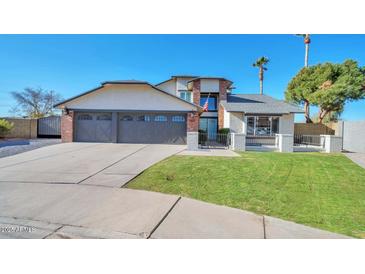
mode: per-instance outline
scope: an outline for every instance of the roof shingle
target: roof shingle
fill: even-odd
[[[230,94],[227,96],[227,100],[221,101],[222,106],[229,112],[243,112],[249,114],[277,114],[300,113],[305,113],[301,108],[297,106],[274,98],[267,95],[253,94]]]

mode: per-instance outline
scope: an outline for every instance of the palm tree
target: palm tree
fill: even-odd
[[[262,96],[263,92],[263,87],[264,73],[267,69],[267,68],[263,66],[266,65],[269,61],[269,59],[265,57],[261,57],[257,59],[255,63],[253,63],[253,67],[258,67],[259,69],[259,73],[260,89],[260,93]]]
[[[310,35],[308,34],[298,34],[296,35],[304,38],[305,50],[305,61],[304,66],[307,67],[308,67],[308,63],[309,49],[309,45],[311,41],[310,39]]]
[[[308,34],[298,34],[296,35],[304,38],[305,50],[305,59],[304,66],[307,67],[308,67],[309,48],[309,45],[311,41],[310,39],[310,35]],[[305,100],[304,103],[305,115],[306,121],[307,123],[311,123],[312,121],[310,117],[310,105],[308,100]]]

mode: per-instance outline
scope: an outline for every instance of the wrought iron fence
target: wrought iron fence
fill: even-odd
[[[324,138],[323,138],[319,135],[294,135],[294,145],[297,146],[324,146]]]
[[[203,148],[212,148],[221,147],[228,148],[230,144],[230,134],[224,133],[204,133],[200,132],[199,135],[199,145]]]
[[[246,145],[249,146],[258,146],[267,145],[274,146],[275,144],[275,137],[267,136],[247,136],[246,139]]]

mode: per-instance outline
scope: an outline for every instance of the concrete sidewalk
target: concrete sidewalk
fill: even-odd
[[[0,186],[0,238],[144,238],[165,239],[169,238],[184,239],[200,239],[204,238],[215,239],[229,238],[233,239],[284,239],[289,238],[306,239],[349,238],[345,236],[324,231],[270,217],[258,215],[238,209],[215,205],[195,200],[172,195],[120,188],[101,187],[75,184],[44,184],[22,183],[8,183],[2,182]]]
[[[346,156],[351,160],[360,166],[365,169],[365,153],[342,153]]]

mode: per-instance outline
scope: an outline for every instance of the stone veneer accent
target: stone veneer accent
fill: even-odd
[[[74,115],[74,111],[69,111],[69,112],[67,115],[66,113],[62,115],[61,120],[61,136],[62,142],[73,142],[73,129],[74,129],[73,125]]]

